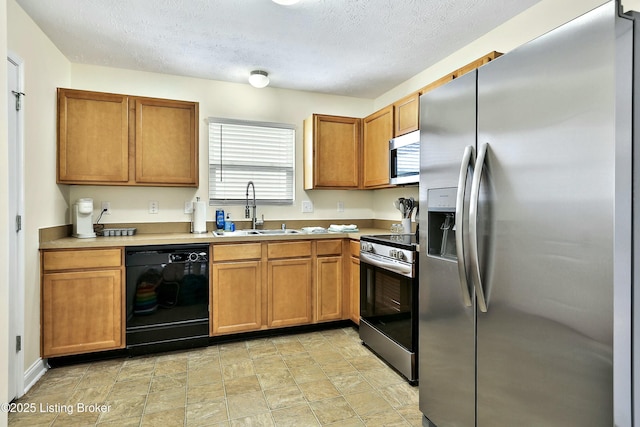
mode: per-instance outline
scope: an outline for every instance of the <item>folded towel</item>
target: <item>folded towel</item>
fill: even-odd
[[[353,224],[347,225],[341,225],[331,224],[329,228],[328,229],[329,231],[338,232],[354,232],[358,231],[358,229],[357,225]]]
[[[308,233],[326,233],[327,231],[327,229],[323,227],[315,226],[316,227],[310,226],[312,227],[303,227],[302,230],[303,232]]]

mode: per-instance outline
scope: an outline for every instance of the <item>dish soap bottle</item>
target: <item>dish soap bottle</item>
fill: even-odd
[[[216,226],[217,230],[223,230],[225,225],[224,214],[224,210],[220,209],[216,209]]]
[[[230,213],[228,213],[227,212],[226,217],[224,224],[224,231],[233,231],[233,224],[230,217]]]

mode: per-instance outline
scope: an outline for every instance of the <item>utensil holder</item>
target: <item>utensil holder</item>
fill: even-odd
[[[410,234],[411,232],[411,219],[409,218],[404,218],[406,219],[402,219],[402,225],[404,229],[404,234]]]

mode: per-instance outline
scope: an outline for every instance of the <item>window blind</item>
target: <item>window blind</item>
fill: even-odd
[[[256,122],[209,118],[209,194],[210,204],[244,204],[246,199],[246,189],[249,181],[253,181],[255,187],[256,201],[261,204],[292,204],[294,199],[295,130],[293,126],[284,124]],[[251,190],[250,197],[254,196]]]

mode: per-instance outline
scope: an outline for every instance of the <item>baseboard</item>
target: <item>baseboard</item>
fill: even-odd
[[[48,365],[46,360],[39,358],[28,368],[24,375],[24,395],[28,392],[30,388],[34,386],[41,377],[45,374],[48,369]]]

